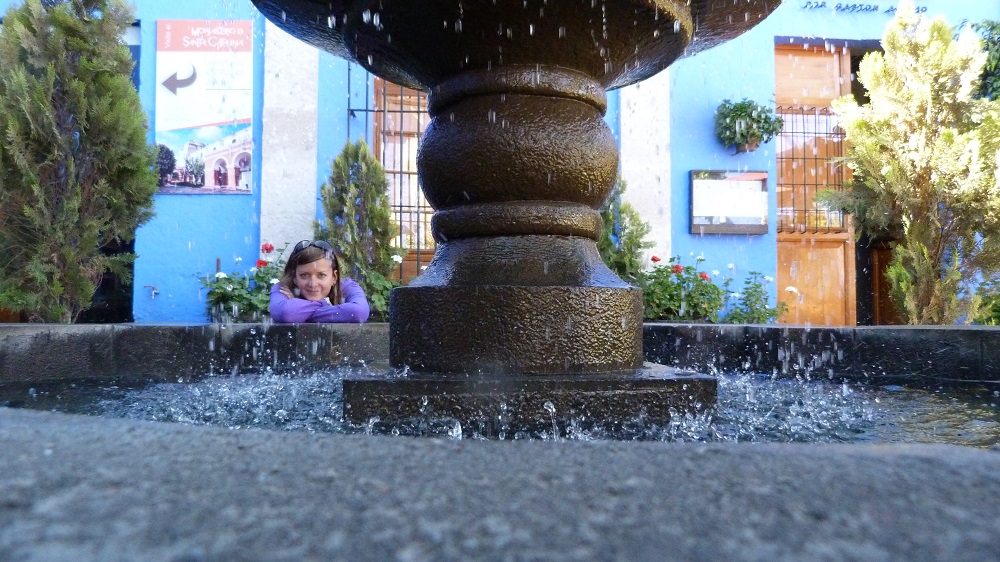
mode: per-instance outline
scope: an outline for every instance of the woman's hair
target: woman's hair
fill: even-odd
[[[340,283],[341,279],[339,261],[334,253],[315,246],[310,245],[301,250],[292,253],[286,264],[279,283],[290,291],[294,291],[296,270],[298,266],[308,264],[325,258],[331,260],[333,270],[337,275],[337,282],[333,283],[328,297],[333,305],[342,304],[342,295]]]

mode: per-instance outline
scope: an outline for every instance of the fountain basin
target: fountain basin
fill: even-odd
[[[622,439],[892,442],[896,441],[941,442],[985,446],[995,443],[1000,386],[997,370],[998,329],[976,327],[822,328],[770,326],[648,324],[644,325],[646,359],[671,365],[646,367],[663,377],[643,379],[621,375],[520,377],[399,372],[386,369],[388,330],[386,325],[242,325],[0,326],[0,404],[131,417],[224,425],[349,432],[370,431],[457,435],[472,437],[600,438]],[[115,401],[100,409],[87,406],[104,397]],[[682,371],[721,373],[715,377],[693,376]],[[353,365],[357,368],[330,371],[331,365]],[[125,397],[130,388],[149,388]]]
[[[0,324],[0,385],[76,382],[111,383],[173,382],[203,378],[215,374],[235,374],[269,368],[294,371],[316,371],[340,364],[363,363],[376,370],[387,366],[389,353],[389,324],[374,323],[362,325],[317,324],[279,325],[244,324],[102,325],[50,325]],[[697,372],[750,371],[783,377],[925,387],[953,383],[974,383],[1000,387],[1000,328],[978,326],[815,327],[784,325],[725,325],[648,323],[641,326],[645,361]]]

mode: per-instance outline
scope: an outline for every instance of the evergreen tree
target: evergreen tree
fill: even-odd
[[[160,184],[173,173],[176,167],[176,158],[173,151],[165,145],[160,144],[156,146],[158,150],[157,157],[157,166],[160,176]]]
[[[6,249],[0,260],[0,306],[26,312],[32,321],[71,322],[88,305],[103,274],[110,270],[128,283],[134,254],[102,255],[100,249],[111,242],[132,240],[136,228],[152,216],[153,195],[157,187],[156,149],[147,143],[147,120],[130,77],[133,61],[121,37],[134,20],[132,10],[120,0],[68,0],[61,2],[31,0],[5,14],[0,32],[0,210],[0,247]]]
[[[356,143],[347,142],[331,166],[331,174],[321,190],[322,203],[326,219],[325,224],[317,222],[315,226],[315,236],[329,241],[342,261],[342,273],[358,282],[364,290],[372,306],[373,320],[386,320],[389,292],[396,284],[389,280],[398,258],[403,252],[391,245],[398,232],[392,219],[387,190],[387,179],[382,165],[371,153],[363,139]]]
[[[895,240],[892,260],[887,270],[893,301],[909,324],[946,324],[975,317],[978,306],[974,285],[981,276],[988,276],[1000,270],[1000,172],[997,159],[1000,148],[1000,102],[975,97],[986,55],[977,36],[968,28],[956,39],[943,18],[927,21],[916,14],[912,2],[903,0],[882,41],[885,54],[871,53],[862,60],[858,78],[869,93],[870,103],[860,106],[849,96],[833,102],[847,139],[847,162],[854,172],[853,190],[830,195],[829,200],[852,213],[861,229],[874,237],[887,233]]]
[[[995,100],[1000,99],[1000,21],[986,20],[972,26],[982,37],[987,54],[987,58],[982,71],[979,95]]]

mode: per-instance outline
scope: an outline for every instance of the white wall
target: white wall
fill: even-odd
[[[669,69],[639,83],[620,90],[621,165],[623,177],[628,185],[623,199],[635,207],[644,221],[650,225],[651,231],[648,239],[656,244],[647,253],[647,257],[655,255],[665,260],[671,255],[670,106]]]
[[[262,243],[269,242],[280,248],[305,239],[311,239],[317,206],[317,132],[319,51],[299,40],[292,37],[268,21],[266,25],[265,68],[263,117],[260,234]]]

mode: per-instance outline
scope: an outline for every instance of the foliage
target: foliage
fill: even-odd
[[[973,323],[977,324],[993,326],[1000,325],[1000,281],[996,280],[990,280],[982,283],[977,291],[977,295],[981,298],[982,305],[977,316],[973,319]]]
[[[199,156],[190,156],[185,159],[185,172],[192,184],[199,186],[204,186],[205,170],[205,164],[203,159]]]
[[[783,121],[781,117],[775,116],[771,108],[756,103],[745,98],[738,102],[733,102],[727,99],[722,102],[717,109],[715,116],[715,134],[725,147],[747,145],[754,145],[768,141],[782,130]]]
[[[770,307],[767,289],[771,279],[758,272],[752,271],[744,281],[743,290],[739,293],[730,294],[729,297],[736,299],[736,303],[729,303],[727,298],[728,311],[721,321],[725,323],[736,324],[764,324],[774,322],[783,314],[787,312],[788,308],[786,303],[779,301],[775,307]]]
[[[237,271],[228,274],[221,272],[210,275],[199,275],[202,286],[206,289],[206,311],[213,322],[259,322],[268,315],[270,299],[270,288],[280,279],[286,262],[282,257],[274,261],[258,260],[255,266],[249,270],[249,274]],[[271,252],[262,246],[262,251],[266,254]],[[237,266],[243,260],[237,259]],[[284,254],[282,249],[277,255]]]
[[[1000,95],[1000,21],[986,20],[977,24],[973,24],[973,29],[979,33],[983,40],[987,55],[980,78],[981,82],[977,95],[997,100]]]
[[[860,230],[874,238],[890,236],[894,240],[892,260],[887,270],[892,299],[909,324],[945,324],[976,316],[975,282],[1000,270],[1000,190],[998,186],[997,154],[1000,149],[1000,102],[974,97],[986,53],[981,50],[979,38],[968,28],[955,40],[949,26],[940,18],[927,22],[917,15],[910,0],[904,0],[887,28],[882,42],[885,53],[869,53],[863,60],[857,77],[868,91],[871,102],[860,107],[850,96],[833,102],[848,143],[846,161],[854,172],[853,190],[827,193],[821,199],[852,214]]]
[[[342,271],[361,286],[372,305],[371,319],[383,322],[387,317],[389,292],[397,284],[389,279],[404,251],[391,245],[399,231],[392,220],[385,173],[380,163],[371,153],[363,139],[356,143],[347,142],[332,164],[330,176],[321,191],[325,223],[316,222],[314,230],[316,238],[329,240],[338,256],[343,258]]]
[[[643,250],[653,247],[653,243],[644,239],[650,232],[650,226],[641,220],[640,216],[630,203],[621,201],[622,195],[627,187],[626,182],[619,177],[616,182],[611,194],[600,210],[602,226],[601,237],[597,243],[598,250],[605,264],[627,283],[638,284],[644,270]]]
[[[156,148],[147,144],[148,123],[130,76],[133,64],[129,50],[120,39],[135,17],[122,0],[71,0],[55,3],[30,0],[5,14],[0,32],[0,246],[7,250],[0,262],[0,307],[28,312],[31,321],[72,322],[90,303],[104,272],[111,271],[125,282],[130,282],[133,254],[102,255],[101,248],[114,242],[132,240],[136,228],[152,217],[153,195],[157,189]]]
[[[687,321],[718,321],[720,311],[724,304],[728,279],[721,287],[715,284],[707,273],[698,271],[697,267],[681,265],[679,255],[669,259],[668,265],[657,265],[641,278],[641,286],[644,292],[644,319],[651,320],[682,322]],[[699,257],[696,262],[700,264],[704,259]],[[654,256],[654,261],[660,260]]]
[[[162,184],[163,180],[173,174],[176,167],[176,158],[172,150],[165,145],[160,144],[156,146],[158,150],[157,157],[157,166],[160,177],[160,183]]]

